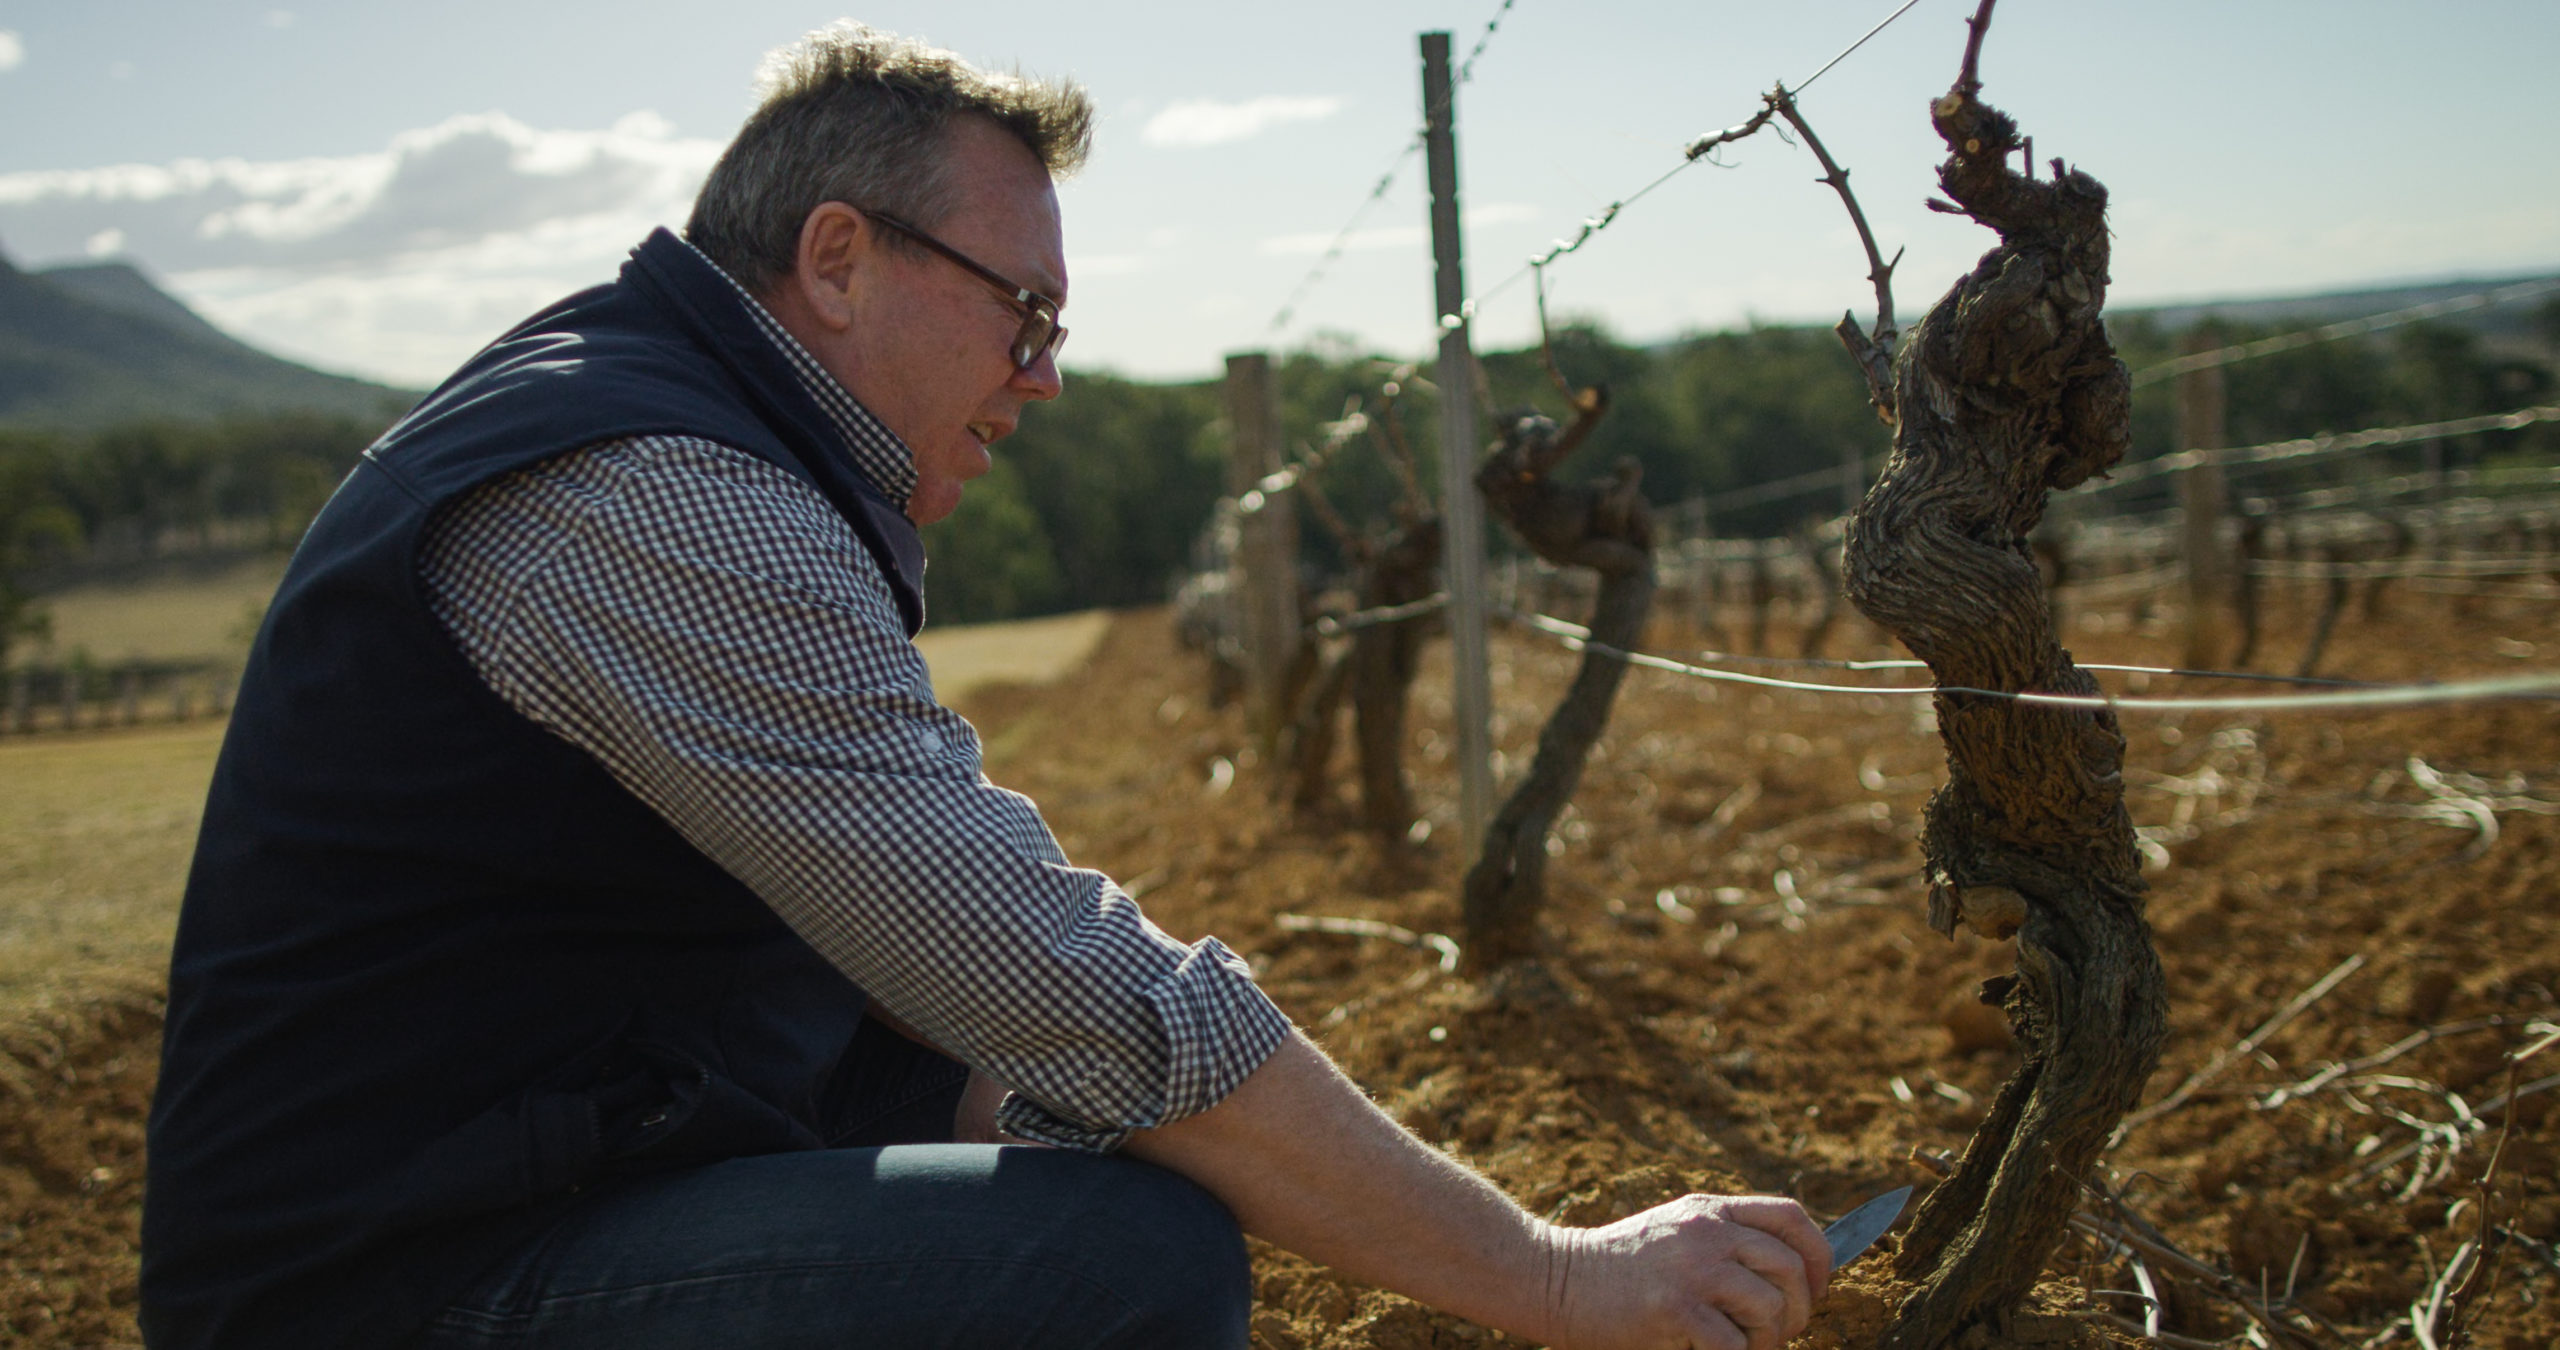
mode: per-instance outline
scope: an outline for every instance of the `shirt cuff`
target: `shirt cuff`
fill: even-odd
[[[1224,1099],[1291,1034],[1289,1020],[1254,983],[1248,963],[1215,938],[1204,938],[1165,976],[1142,991],[1166,1036],[1165,1083],[1161,1106],[1149,1118],[1112,1123],[1087,1122],[1056,1112],[1019,1092],[1010,1092],[996,1111],[997,1128],[1014,1137],[1078,1151],[1104,1153],[1118,1149],[1137,1130],[1157,1127],[1205,1111]]]

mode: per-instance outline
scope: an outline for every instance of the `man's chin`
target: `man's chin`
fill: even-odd
[[[904,514],[917,526],[929,526],[947,518],[956,510],[961,498],[961,486],[956,483],[919,483],[911,495]]]

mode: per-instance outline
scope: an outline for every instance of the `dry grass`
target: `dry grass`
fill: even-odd
[[[175,726],[0,739],[0,1026],[40,1005],[161,980],[203,799],[223,729],[217,722]],[[218,653],[221,628],[262,595],[258,578],[244,570],[197,582],[165,581],[119,591],[70,592],[56,600],[61,648],[76,640],[96,654],[178,656]],[[1108,623],[1107,614],[1092,614],[930,631],[921,642],[943,699],[956,699],[985,684],[1053,680],[1083,661]]]
[[[79,586],[45,597],[53,628],[50,641],[31,645],[23,655],[44,664],[83,650],[95,661],[214,659],[236,661],[245,654],[248,637],[281,576],[286,558],[275,555],[236,563],[201,575],[175,574],[136,583]],[[1060,677],[1083,661],[1108,625],[1108,613],[1093,611],[1010,623],[930,627],[919,640],[941,698],[952,701],[987,683],[1040,683]]]
[[[0,740],[0,1025],[31,1007],[94,986],[122,987],[161,979],[204,795],[221,735],[220,724],[201,724]]]
[[[44,598],[54,627],[50,643],[33,644],[22,656],[47,664],[80,650],[99,662],[213,659],[236,661],[246,652],[247,638],[282,575],[286,558],[278,554],[243,561],[201,574],[175,574],[135,583],[79,585]]]
[[[1083,664],[1109,625],[1111,614],[1099,610],[1016,622],[926,629],[916,642],[929,666],[937,696],[948,704],[985,685],[1001,683],[1045,683],[1063,677]]]

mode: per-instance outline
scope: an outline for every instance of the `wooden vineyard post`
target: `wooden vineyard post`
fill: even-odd
[[[2227,512],[2225,477],[2221,465],[2206,459],[2176,473],[2182,529],[2181,551],[2186,577],[2186,610],[2182,663],[2193,668],[2211,668],[2231,658],[2229,627],[2234,596],[2232,560],[2221,544],[2222,522]],[[2176,387],[2179,451],[2213,451],[2226,446],[2226,400],[2223,368],[2210,366],[2181,373]],[[2217,345],[2210,330],[2198,330],[2182,342],[2182,350],[2194,354]]]
[[[1263,494],[1255,485],[1281,468],[1282,447],[1277,400],[1268,355],[1257,351],[1227,357],[1226,402],[1232,434],[1227,479],[1229,495],[1237,498],[1240,517],[1236,565],[1249,720],[1263,758],[1268,762],[1293,701],[1288,678],[1300,645],[1300,605],[1296,567],[1298,544],[1294,509],[1284,493]]]
[[[1492,794],[1489,646],[1484,607],[1484,510],[1468,487],[1473,478],[1476,447],[1475,366],[1466,311],[1455,138],[1455,87],[1450,64],[1450,34],[1439,31],[1421,34],[1426,153],[1434,263],[1434,310],[1440,334],[1437,374],[1441,392],[1443,565],[1449,597],[1446,621],[1451,640],[1452,692],[1463,848],[1472,855],[1484,844]]]
[[[2084,1179],[2156,1065],[2167,1019],[2163,977],[2143,911],[2139,862],[2120,775],[2124,741],[2111,709],[2017,702],[1968,690],[2094,695],[2099,687],[2057,643],[2029,540],[2050,492],[2076,485],[2121,458],[2129,440],[2130,379],[2099,322],[2109,261],[2103,185],[2055,160],[2051,176],[2026,177],[2008,165],[2021,143],[2014,121],[1978,100],[1977,62],[1992,3],[1983,0],[1957,84],[1932,107],[1936,130],[1951,150],[1938,175],[1952,208],[1995,230],[2002,240],[1911,331],[1894,361],[1896,432],[1891,461],[1849,525],[1848,596],[1931,667],[1950,777],[1927,806],[1923,835],[1930,924],[1951,937],[1957,924],[2016,943],[2016,973],[1986,981],[1981,996],[2006,1012],[2023,1055],[1952,1173],[1920,1207],[1904,1239],[1897,1268],[1918,1284],[1882,1344],[1892,1350],[1935,1350],[2019,1305],[2064,1236]]]

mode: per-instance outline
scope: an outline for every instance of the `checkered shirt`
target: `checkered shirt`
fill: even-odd
[[[1253,983],[1246,964],[1214,938],[1185,946],[1155,927],[1111,879],[1070,864],[1030,800],[987,782],[974,729],[938,702],[877,563],[846,522],[814,488],[758,457],[705,439],[649,437],[591,445],[480,486],[431,520],[419,563],[432,609],[478,674],[517,711],[586,752],[704,853],[763,897],[800,935],[887,1010],[953,1055],[1013,1088],[997,1118],[1015,1136],[1094,1152],[1216,1104],[1287,1035],[1288,1022]],[[856,466],[900,501],[915,483],[910,453],[750,298],[745,303],[842,431]]]

